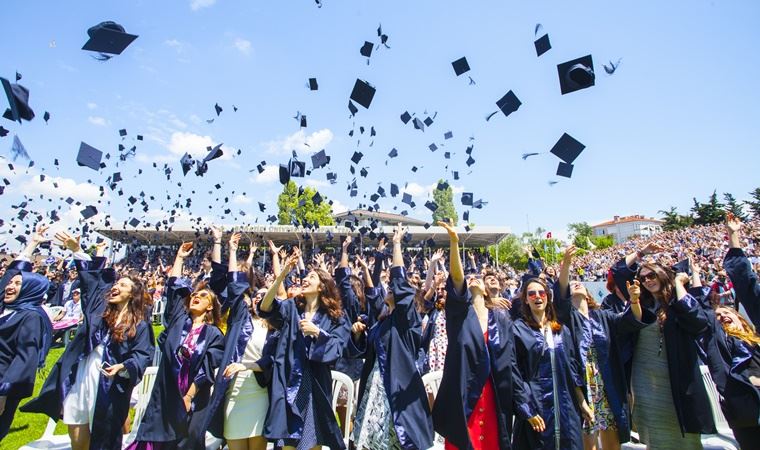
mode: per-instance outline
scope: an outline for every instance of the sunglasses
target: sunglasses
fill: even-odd
[[[206,298],[210,296],[210,294],[206,291],[202,291],[198,292],[194,292],[191,296],[191,298],[199,297],[202,298]]]
[[[547,299],[547,294],[545,290],[531,290],[527,291],[527,297],[531,299],[534,299],[540,297],[543,299]]]
[[[639,275],[639,280],[643,282],[644,281],[652,281],[657,279],[657,276],[655,272],[649,272],[649,273],[641,275]]]

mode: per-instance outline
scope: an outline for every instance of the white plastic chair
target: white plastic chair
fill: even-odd
[[[165,308],[165,302],[163,299],[159,299],[154,302],[152,310],[152,320],[153,324],[161,324],[162,322],[164,312]]]
[[[432,394],[434,400],[438,393],[443,373],[442,371],[433,371],[423,375],[422,379],[426,392]],[[438,433],[434,433],[434,443],[432,449],[439,450],[444,448],[443,439]]]
[[[52,450],[67,450],[71,448],[71,443],[68,434],[55,434],[56,423],[53,419],[49,419],[45,430],[43,434],[40,438],[21,447],[20,450],[39,450],[43,449]]]
[[[738,450],[739,446],[725,417],[720,406],[720,395],[708,369],[707,365],[700,365],[700,369],[703,382],[707,392],[714,421],[716,425],[717,434],[711,435],[703,435],[701,440],[705,448],[723,448],[731,450]]]
[[[143,375],[141,382],[133,389],[137,391],[138,396],[138,400],[135,408],[135,412],[130,432],[123,437],[123,446],[124,448],[133,442],[136,438],[138,430],[146,408],[148,404],[156,377],[158,366],[148,366]]]
[[[346,408],[344,430],[344,441],[347,447],[348,446],[351,427],[349,426],[353,415],[354,401],[354,381],[347,375],[338,371],[331,371],[332,383],[332,407],[334,411],[337,410],[338,403],[338,399],[341,388],[345,388],[347,393],[346,398]]]

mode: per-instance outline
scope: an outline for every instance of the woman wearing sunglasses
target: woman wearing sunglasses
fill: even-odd
[[[128,417],[130,397],[134,387],[140,380],[153,355],[150,324],[145,319],[145,303],[150,299],[142,281],[132,275],[118,278],[113,268],[105,268],[106,259],[102,257],[105,246],[98,246],[95,259],[82,251],[79,237],[73,237],[64,231],[55,235],[61,246],[72,251],[80,282],[82,308],[84,315],[84,322],[49,374],[37,398],[24,405],[21,411],[43,413],[56,420],[62,419],[67,426],[73,450],[122,448],[122,426]]]
[[[594,421],[583,421],[583,436],[585,450],[596,449],[600,436],[602,449],[621,449],[621,443],[630,441],[630,416],[627,394],[627,385],[624,366],[616,345],[617,334],[637,330],[643,314],[637,298],[630,299],[630,314],[627,308],[620,313],[601,309],[585,286],[577,281],[570,281],[570,269],[577,247],[571,246],[565,250],[558,283],[555,287],[555,304],[559,320],[570,329],[583,378],[586,403],[592,408]],[[638,281],[634,281],[634,285],[638,285]]]
[[[697,276],[692,281],[693,290],[687,291],[689,276],[684,273],[675,274],[671,268],[654,263],[645,262],[638,265],[636,276],[642,289],[634,285],[630,290],[631,302],[640,298],[642,310],[642,322],[647,325],[640,330],[635,341],[632,366],[631,387],[633,398],[633,424],[641,440],[652,448],[702,449],[700,434],[714,434],[716,430],[711,411],[710,401],[704,386],[699,366],[701,352],[698,341],[709,331],[709,313],[698,299],[703,294]],[[642,255],[636,253],[626,256],[626,261],[639,261]]]
[[[507,310],[487,308],[484,281],[478,277],[465,278],[458,246],[459,239],[456,230],[447,223],[438,223],[447,230],[450,241],[450,274],[447,283],[447,300],[445,306],[447,322],[448,347],[439,392],[434,404],[433,417],[436,432],[446,438],[446,449],[509,449],[512,436],[512,418],[517,414],[516,427],[528,427],[539,432],[544,430],[544,422],[538,411],[538,403],[529,395],[529,391],[517,367],[511,320]],[[515,448],[533,448],[525,436]]]
[[[191,280],[181,278],[185,259],[193,252],[193,243],[187,242],[181,245],[177,252],[167,285],[167,303],[164,313],[165,329],[157,340],[161,351],[161,358],[155,383],[134,443],[129,446],[128,450],[147,450],[156,448],[160,442],[162,447],[173,448],[194,448],[188,437],[191,430],[200,426],[209,401],[215,370],[219,367],[224,349],[223,336],[220,330],[220,305],[215,294],[201,282],[193,292],[190,287]]]

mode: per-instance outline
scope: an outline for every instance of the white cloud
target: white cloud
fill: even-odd
[[[97,109],[98,105],[96,103],[92,102],[88,102],[87,104],[87,108],[91,110]]]
[[[178,128],[184,129],[187,128],[187,124],[180,119],[176,117],[172,116],[169,120],[169,123],[174,126]]]
[[[190,2],[190,6],[193,11],[196,11],[200,9],[212,6],[216,3],[216,0],[191,0]]]
[[[99,126],[106,126],[108,125],[108,121],[104,118],[99,116],[89,116],[88,118],[88,122],[94,125]]]
[[[415,182],[407,183],[407,186],[402,189],[402,192],[409,193],[412,197],[423,198],[427,198],[431,196],[433,192],[437,187],[437,183],[432,184],[425,186],[423,186]],[[452,194],[459,194],[465,191],[464,190],[463,186],[450,185],[452,189]]]
[[[82,202],[94,202],[102,198],[99,196],[100,192],[97,186],[87,183],[79,183],[72,179],[68,178],[46,176],[45,180],[41,182],[37,174],[31,174],[21,183],[21,191],[27,195],[40,194],[50,198],[67,197],[71,197]],[[107,193],[102,199],[107,200]]]
[[[300,153],[312,154],[327,147],[333,139],[334,135],[330,129],[323,129],[315,132],[307,136],[304,130],[302,129],[280,140],[275,140],[264,143],[268,153],[279,155],[290,155],[293,149]]]
[[[263,173],[257,173],[255,177],[250,178],[250,182],[258,184],[268,184],[279,180],[279,166],[273,165],[265,166]]]
[[[250,41],[239,37],[235,39],[234,44],[235,48],[244,55],[249,56],[252,50],[252,45]]]
[[[333,198],[332,210],[333,214],[337,214],[343,212],[348,211],[348,208],[339,201],[334,199]]]
[[[166,146],[169,151],[174,155],[181,156],[187,153],[194,157],[204,158],[208,153],[207,147],[213,147],[217,145],[210,136],[203,136],[188,132],[173,132],[170,141]],[[219,158],[225,160],[231,159],[236,150],[222,145],[223,155]]]
[[[191,114],[189,118],[191,122],[192,122],[197,125],[202,123],[202,119],[198,116],[194,114]]]
[[[248,204],[252,203],[252,200],[248,197],[242,194],[238,194],[232,199],[233,203],[238,204]]]
[[[164,41],[164,45],[174,50],[179,54],[185,52],[187,48],[187,44],[176,39],[169,39]]]
[[[312,178],[309,178],[305,179],[303,184],[316,188],[320,188],[329,186],[329,183],[325,180],[316,179]]]

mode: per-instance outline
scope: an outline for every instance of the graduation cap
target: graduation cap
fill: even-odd
[[[279,179],[281,183],[281,184],[286,185],[290,180],[290,171],[288,166],[286,165],[280,164],[279,167]]]
[[[13,156],[13,161],[16,161],[17,158],[20,157],[29,161],[30,157],[17,135],[14,135],[13,143],[11,147],[11,153]]]
[[[509,116],[513,112],[517,111],[521,105],[521,102],[516,96],[512,90],[510,90],[500,99],[496,103],[498,108],[502,111],[505,116]]]
[[[360,49],[360,54],[365,57],[369,58],[371,55],[373,50],[374,44],[371,42],[367,41],[366,40]]]
[[[112,21],[104,21],[88,29],[87,32],[89,39],[82,48],[82,50],[92,51],[100,53],[118,55],[122,53],[138,36],[126,33],[124,27]]]
[[[562,161],[560,161],[557,170],[556,175],[568,178],[571,178],[574,165],[566,163]]]
[[[304,177],[306,172],[305,167],[305,162],[295,160],[291,160],[289,163],[289,169],[290,177]]]
[[[265,212],[266,206],[264,203],[260,202],[258,202],[258,206],[260,211],[263,212]]]
[[[471,167],[475,162],[474,158],[470,155],[467,160],[466,163],[468,167]]]
[[[595,83],[595,76],[593,68],[593,63],[591,54],[558,65],[557,67],[562,95],[593,86]]]
[[[326,166],[330,161],[330,157],[326,155],[325,149],[323,149],[316,153],[311,156],[311,158],[313,169],[317,169]]]
[[[43,120],[47,123],[51,117],[49,112],[48,111],[44,111],[46,112],[43,115]]]
[[[351,158],[351,161],[355,164],[359,164],[363,156],[363,153],[356,151],[355,151]]]
[[[119,131],[119,135],[122,137],[126,136],[127,134],[127,130],[125,129],[120,129]]]
[[[455,72],[456,76],[458,76],[469,71],[470,67],[465,57],[463,57],[452,62],[452,65]]]
[[[2,85],[10,107],[4,112],[3,117],[9,120],[21,122],[21,119],[31,121],[35,115],[29,104],[29,90],[25,87],[19,84],[11,83],[6,79],[0,77],[0,81]]]
[[[438,208],[438,206],[436,202],[432,201],[428,201],[425,203],[425,207],[426,207],[433,212],[435,212]]]
[[[77,162],[79,166],[86,166],[94,170],[99,170],[102,157],[102,152],[87,144],[81,141],[79,151],[77,157]]]
[[[412,117],[408,112],[409,111],[405,111],[400,117],[400,118],[404,124],[407,124]]]
[[[441,181],[437,184],[436,189],[439,190],[445,190],[449,188],[449,184],[445,181]]]
[[[318,193],[320,192],[314,192],[316,193],[312,196],[312,200],[314,204],[315,205],[319,205],[322,203],[323,199],[323,197]]]
[[[444,139],[448,140],[449,139],[453,138],[453,133],[450,131],[448,131],[444,133]]]
[[[85,220],[87,220],[99,213],[98,212],[97,209],[93,206],[92,205],[88,205],[79,213],[83,216]]]
[[[302,128],[306,128],[307,126],[307,119],[306,115],[301,115],[300,118],[300,127]]]
[[[389,152],[388,156],[391,158],[394,158],[398,156],[398,150],[395,148],[394,148]]]
[[[208,156],[204,157],[203,162],[205,163],[212,160],[216,159],[220,157],[224,154],[222,148],[221,150],[222,143],[219,144],[212,148],[211,147],[207,147],[208,152],[209,150]]]
[[[134,228],[135,228],[140,224],[140,220],[136,218],[131,218],[129,222],[129,225]]]
[[[5,127],[0,126],[0,137],[5,137],[9,132],[10,131],[4,128]]]
[[[369,108],[375,94],[376,89],[370,85],[365,81],[357,79],[354,86],[351,94],[350,99],[367,109]]]
[[[463,220],[467,222],[469,222],[469,211],[464,211],[463,214]]]
[[[461,196],[461,201],[462,205],[467,206],[472,206],[473,204],[473,193],[464,192]]]
[[[544,34],[543,36],[534,41],[534,45],[536,50],[537,56],[538,57],[542,56],[546,52],[551,49],[551,45],[548,34]]]
[[[435,152],[438,148],[436,144],[434,143],[433,143],[429,145],[429,149],[433,152]]]
[[[191,169],[191,168],[195,163],[194,159],[192,157],[189,153],[184,153],[186,154],[182,157],[180,161],[183,172],[183,175],[186,175]]]
[[[214,107],[217,115],[218,117],[223,110],[223,108],[222,107],[217,104],[219,103],[215,103],[215,105]]]
[[[552,153],[568,164],[572,164],[575,160],[585,148],[585,145],[584,145],[566,133],[564,133],[550,151]]]
[[[452,173],[454,180],[459,180],[459,172],[457,171],[453,171]]]
[[[411,195],[407,193],[403,193],[402,198],[402,202],[411,206],[413,202],[412,201],[412,197]]]
[[[415,117],[413,120],[413,124],[415,128],[416,129],[420,129],[418,130],[424,131],[425,127],[425,125],[419,118]]]
[[[316,78],[309,78],[308,81],[309,86],[310,90],[314,91],[318,90],[318,83]]]
[[[688,258],[684,260],[680,261],[675,264],[671,267],[674,273],[685,273],[690,276],[692,273]]]

